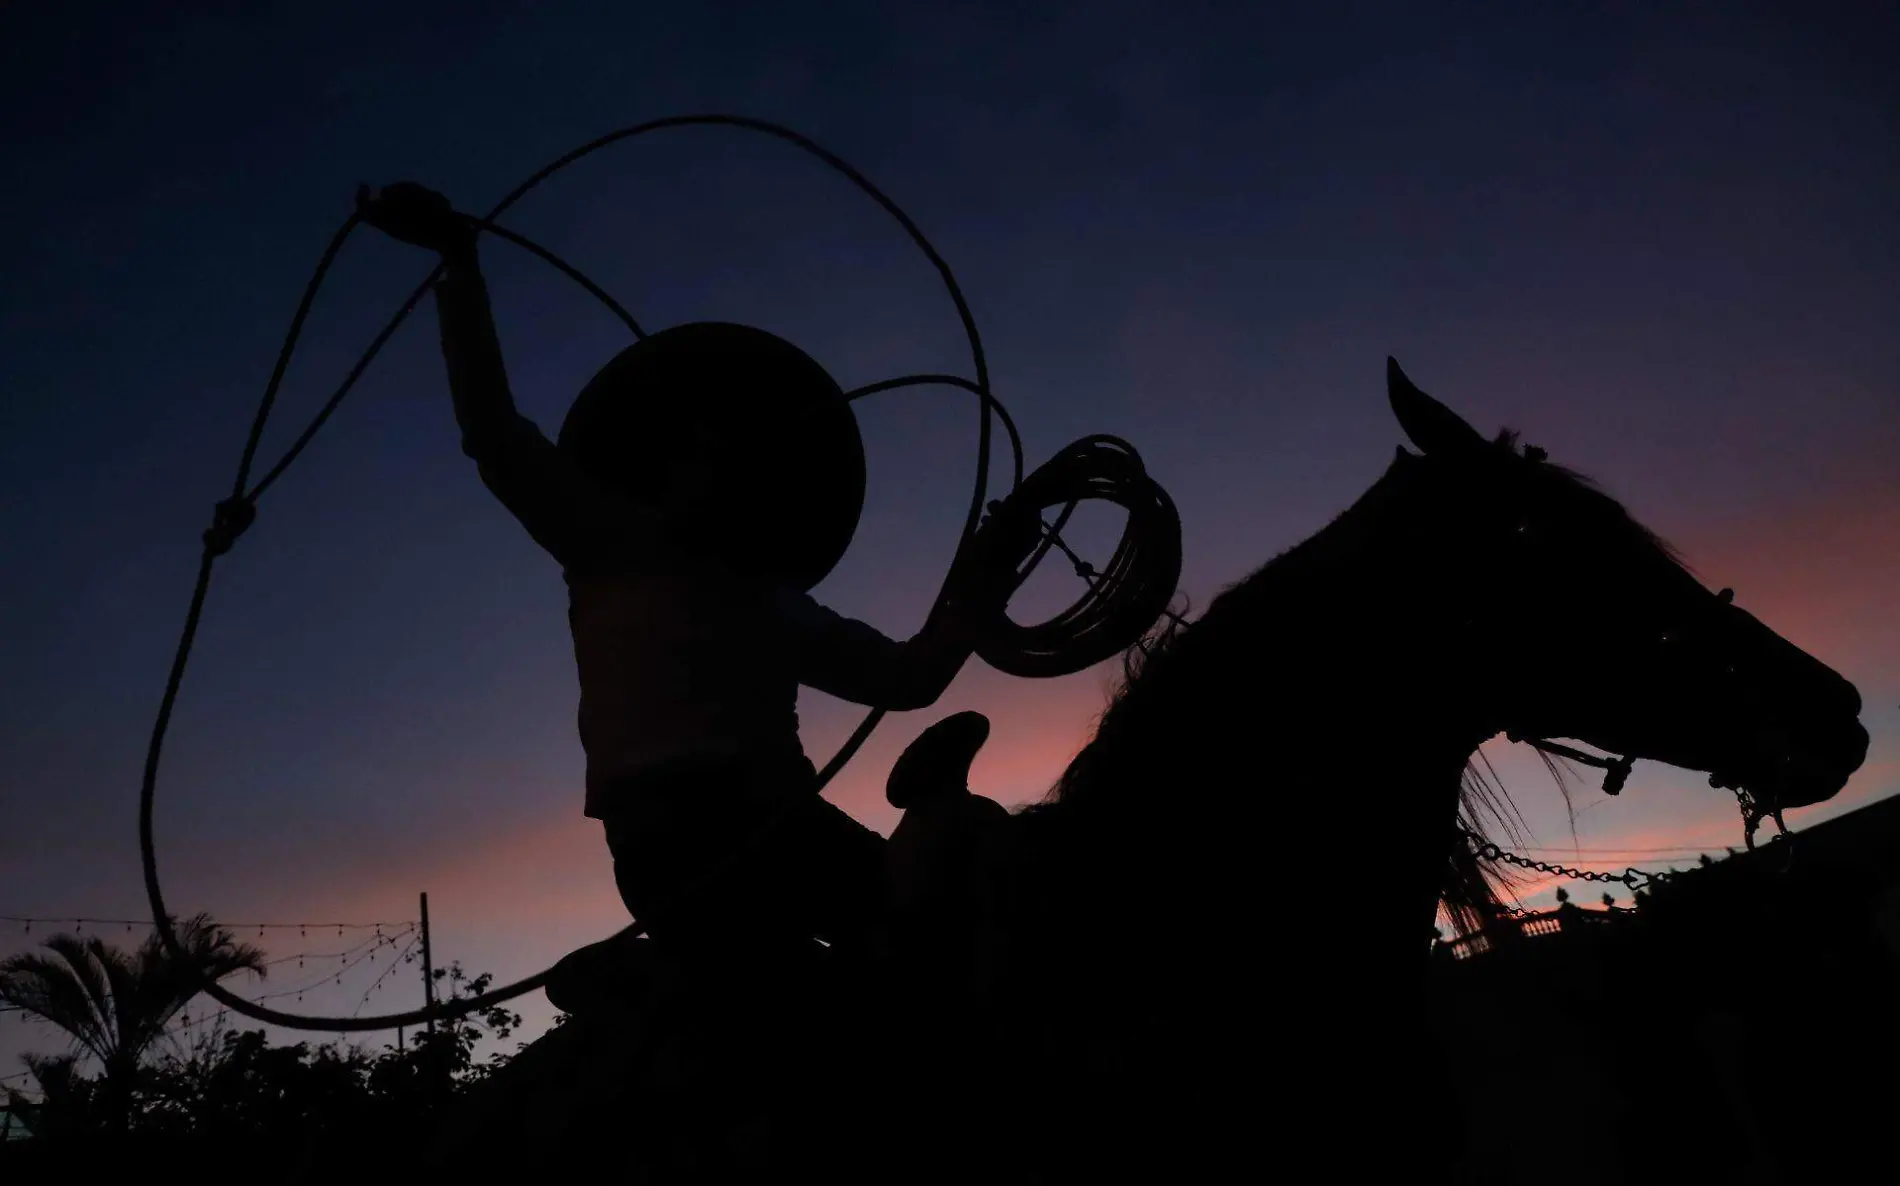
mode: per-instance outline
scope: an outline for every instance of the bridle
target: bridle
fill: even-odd
[[[1537,750],[1580,764],[1605,770],[1602,789],[1607,795],[1617,796],[1625,786],[1636,759],[1632,756],[1617,758],[1592,754],[1543,738],[1527,737],[1507,732],[1507,739],[1512,742],[1526,744]],[[1746,848],[1755,850],[1755,837],[1763,819],[1772,819],[1778,830],[1777,841],[1791,836],[1778,804],[1764,804],[1742,785],[1726,782],[1713,773],[1709,778],[1710,787],[1732,791],[1736,797],[1743,822]]]
[[[1529,737],[1507,731],[1507,739],[1514,743],[1528,744],[1541,752],[1605,771],[1601,788],[1606,795],[1616,796],[1624,789],[1636,759],[1629,755],[1618,757],[1591,754],[1541,737]],[[1764,804],[1739,783],[1728,782],[1716,774],[1710,774],[1709,783],[1713,788],[1730,790],[1735,794],[1743,823],[1746,848],[1754,851],[1756,834],[1763,818],[1771,818],[1779,831],[1776,840],[1786,840],[1790,835],[1778,803]],[[1536,466],[1548,460],[1548,452],[1539,446],[1526,444],[1522,452],[1523,459]],[[1733,605],[1734,595],[1733,588],[1723,588],[1714,595],[1720,605]]]

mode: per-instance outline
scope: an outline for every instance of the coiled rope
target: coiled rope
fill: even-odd
[[[1052,547],[1062,546],[1090,587],[1080,600],[1050,622],[1025,628],[1005,618],[988,631],[976,654],[1009,675],[1047,677],[1077,672],[1135,643],[1166,609],[1180,574],[1180,524],[1171,500],[1145,472],[1133,447],[1113,437],[1095,436],[1076,442],[1025,479],[1020,436],[1011,418],[991,393],[986,360],[975,322],[953,272],[920,229],[897,204],[843,159],[787,127],[744,116],[714,113],[666,117],[613,131],[558,157],[519,185],[477,222],[482,228],[543,258],[596,297],[640,338],[643,328],[609,294],[551,252],[494,221],[533,189],[559,171],[608,145],[669,127],[724,126],[759,132],[793,144],[844,176],[892,216],[935,267],[959,315],[970,349],[975,379],[939,374],[912,375],[871,384],[848,393],[849,400],[921,384],[955,386],[978,396],[979,432],[974,489],[951,573],[957,573],[983,522],[986,505],[997,515],[1036,513],[1055,506],[1063,508],[1008,587],[1017,588]],[[215,562],[255,520],[256,501],[304,451],[391,337],[441,276],[440,266],[410,293],[301,434],[254,486],[248,483],[257,448],[310,308],[331,266],[361,219],[353,213],[333,235],[304,291],[263,394],[228,497],[217,504],[211,527],[205,531],[199,569],[148,747],[140,795],[139,838],[145,885],[156,931],[175,958],[183,954],[161,891],[154,840],[155,791],[163,744],[206,599]],[[311,1016],[275,1010],[234,994],[207,976],[201,988],[221,1004],[253,1020],[297,1029],[335,1032],[370,1031],[451,1019],[488,1008],[545,986],[551,968],[490,991],[408,1012],[351,1018]],[[1115,554],[1099,575],[1075,557],[1057,535],[1081,500],[1105,499],[1127,508],[1129,518]],[[993,414],[1004,423],[1013,456],[1011,495],[1002,502],[986,504]],[[873,709],[819,772],[820,789],[857,753],[885,715]],[[681,893],[687,897],[742,856],[780,822],[773,818],[745,839]],[[645,931],[638,920],[622,936]],[[948,576],[937,603],[952,592]]]

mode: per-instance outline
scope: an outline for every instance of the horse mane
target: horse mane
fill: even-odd
[[[1122,671],[1089,742],[1032,812],[1088,798],[1102,764],[1099,760],[1133,730],[1141,728],[1142,705],[1166,694],[1167,672],[1180,667],[1196,647],[1187,640],[1223,630],[1236,602],[1245,602],[1297,562],[1314,536],[1267,562],[1250,575],[1222,589],[1199,620],[1186,622],[1185,611],[1164,616],[1154,628],[1123,654]],[[1450,847],[1439,886],[1440,905],[1456,933],[1469,935],[1511,910],[1505,897],[1514,897],[1515,878],[1498,866],[1478,859],[1472,848],[1487,843],[1522,844],[1528,828],[1488,758],[1480,752],[1467,762],[1461,781],[1457,822],[1471,840]],[[1543,451],[1529,446],[1519,453],[1519,434],[1507,428],[1492,442],[1501,454],[1536,465],[1536,472],[1562,497],[1580,501],[1597,521],[1635,547],[1650,549],[1687,571],[1678,551],[1637,520],[1585,475],[1545,460]],[[1540,758],[1558,786],[1574,825],[1567,770],[1540,751]]]
[[[1623,504],[1605,491],[1590,477],[1578,471],[1547,460],[1543,451],[1535,446],[1525,446],[1521,456],[1535,460],[1538,471],[1552,481],[1555,488],[1593,508],[1613,533],[1625,536],[1625,541],[1641,549],[1651,549],[1686,572],[1692,571],[1681,553],[1674,545],[1634,518]],[[1493,445],[1510,455],[1518,455],[1520,436],[1517,430],[1506,428],[1494,439]]]

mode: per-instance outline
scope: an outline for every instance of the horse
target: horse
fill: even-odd
[[[1043,800],[1012,814],[966,789],[983,730],[960,725],[921,738],[892,781],[892,799],[909,805],[894,835],[893,958],[830,981],[772,1022],[826,1036],[771,1056],[796,1068],[768,1095],[796,1106],[781,1133],[827,1126],[820,1162],[877,1132],[883,1176],[901,1180],[972,1175],[1030,1182],[1291,1172],[1302,1178],[1429,1181],[1447,1174],[1453,1109],[1440,1095],[1426,993],[1432,931],[1441,905],[1465,926],[1497,907],[1498,883],[1473,857],[1470,837],[1504,809],[1473,773],[1474,754],[1489,738],[1572,739],[1608,753],[1700,771],[1773,810],[1821,802],[1839,791],[1867,753],[1856,688],[1693,575],[1675,551],[1588,480],[1507,431],[1488,439],[1387,361],[1387,400],[1408,442],[1361,497],[1324,528],[1217,595],[1195,622],[1144,638],[1091,737]],[[521,1056],[523,1082],[578,1082],[557,1068],[612,1047],[583,1018],[565,1026],[570,1062]],[[750,1082],[765,1047],[755,1026],[707,1083]],[[737,1113],[715,1085],[692,1107]]]

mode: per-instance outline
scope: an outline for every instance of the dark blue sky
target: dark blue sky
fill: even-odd
[[[996,389],[1022,422],[1033,464],[1085,432],[1130,436],[1181,506],[1194,603],[1316,529],[1377,477],[1400,438],[1382,397],[1386,353],[1487,432],[1508,423],[1603,483],[1758,615],[1862,684],[1875,745],[1866,771],[1829,811],[1900,789],[1900,478],[1900,87],[1900,17],[1884,6],[1745,6],[1664,19],[1649,5],[1325,5],[1299,17],[1256,6],[1090,5],[682,6],[460,5],[14,7],[0,18],[0,278],[0,914],[140,913],[133,825],[138,766],[212,502],[222,494],[300,286],[359,183],[418,178],[479,209],[555,154],[618,125],[685,111],[732,110],[794,125],[853,161],[909,209],[957,270],[985,335]],[[444,954],[512,978],[618,923],[604,850],[580,810],[573,678],[559,575],[488,498],[458,450],[429,317],[406,328],[221,567],[160,787],[160,840],[173,901],[235,917],[410,917],[416,889],[431,890]],[[850,385],[914,370],[969,370],[953,313],[927,265],[863,197],[785,145],[728,131],[678,131],[608,151],[538,190],[510,219],[591,273],[650,325],[705,318],[747,321],[793,338]],[[869,505],[852,553],[820,592],[840,609],[902,634],[921,620],[964,512],[975,416],[962,394],[929,390],[861,409],[871,468]],[[623,338],[615,322],[545,267],[498,243],[485,253],[518,398],[545,427]],[[944,703],[998,718],[978,788],[1014,803],[1036,796],[1085,737],[1106,673],[1029,687],[973,667]],[[273,458],[429,263],[367,235],[352,242],[318,305],[264,455]],[[1732,844],[1731,808],[1694,778],[1644,769],[1621,800],[1580,799],[1583,846]],[[893,721],[836,788],[836,801],[883,828],[882,774],[931,713]],[[1513,781],[1543,844],[1569,842],[1561,799],[1533,772]],[[809,695],[807,745],[822,758],[855,717]]]

